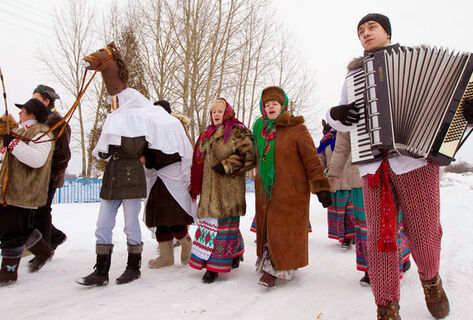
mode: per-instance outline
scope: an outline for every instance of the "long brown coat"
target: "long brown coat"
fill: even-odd
[[[256,201],[257,249],[258,258],[262,256],[264,243],[267,243],[272,264],[276,270],[289,270],[303,267],[308,264],[308,237],[310,192],[315,193],[330,189],[329,183],[324,174],[323,168],[319,161],[314,143],[306,127],[302,116],[293,117],[290,113],[284,112],[276,123],[275,162],[275,175],[271,198],[268,202],[264,200],[264,194],[260,193],[261,183],[261,176],[257,173],[255,189]]]
[[[224,143],[224,126],[220,126],[208,141],[208,147],[204,162],[202,190],[197,214],[198,218],[212,217],[218,219],[245,215],[246,209],[245,190],[246,192],[245,172],[251,169],[255,166],[252,137],[251,131],[247,129],[242,129],[234,127],[231,134],[226,143]],[[225,175],[221,175],[211,168],[221,162],[225,170]]]

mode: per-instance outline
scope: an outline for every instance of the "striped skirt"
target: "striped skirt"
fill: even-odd
[[[217,234],[213,242],[213,248],[210,257],[206,260],[196,254],[192,253],[189,265],[198,270],[205,268],[210,271],[214,272],[223,273],[230,272],[232,261],[234,258],[242,256],[244,252],[244,242],[239,229],[240,217],[231,217],[218,220],[218,229]]]
[[[355,232],[354,211],[351,190],[339,190],[335,192],[331,192],[332,200],[332,205],[328,207],[328,237],[331,239],[337,239],[340,243],[347,239],[355,239]]]

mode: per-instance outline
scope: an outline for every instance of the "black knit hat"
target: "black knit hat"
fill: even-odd
[[[377,13],[370,13],[366,15],[359,21],[357,28],[357,33],[360,26],[364,23],[368,21],[375,21],[379,23],[384,29],[391,38],[392,33],[391,32],[391,26],[389,18],[387,16]]]
[[[168,101],[164,100],[160,100],[155,102],[154,101],[154,105],[158,106],[158,105],[162,107],[169,113],[173,112],[171,110],[170,103]]]
[[[43,123],[46,121],[48,114],[48,110],[45,106],[40,100],[36,99],[31,99],[26,102],[27,103],[21,104],[15,104],[17,107],[21,109],[23,107],[30,113],[34,115],[37,121]]]
[[[50,106],[54,105],[54,101],[57,99],[60,99],[59,95],[56,93],[54,89],[48,86],[40,84],[34,89],[33,94],[35,93],[39,93],[50,100]]]

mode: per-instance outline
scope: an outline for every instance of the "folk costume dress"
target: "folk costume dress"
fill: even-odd
[[[257,271],[266,272],[276,277],[288,280],[292,278],[295,270],[308,265],[308,239],[310,194],[329,190],[330,186],[319,161],[314,143],[306,127],[302,116],[293,116],[287,111],[288,99],[283,90],[274,86],[269,88],[276,88],[284,98],[280,116],[274,120],[269,119],[264,109],[263,96],[260,105],[261,117],[254,123],[253,130],[257,161],[257,173],[255,181],[257,245],[257,253],[258,259],[256,265]]]
[[[191,172],[191,195],[194,200],[200,195],[197,214],[198,224],[191,253],[190,266],[198,270],[205,268],[209,271],[220,273],[230,272],[233,259],[242,256],[244,252],[244,243],[239,229],[240,219],[246,212],[245,187],[245,172],[252,169],[255,164],[251,131],[235,118],[233,109],[225,100],[226,106],[222,125],[209,125],[200,136],[194,148],[193,161]],[[221,174],[211,169],[219,163],[223,165],[225,175]]]
[[[328,213],[327,217],[328,225],[328,237],[342,243],[346,240],[353,239],[355,238],[355,232],[354,209],[352,195],[351,191],[352,187],[348,184],[346,175],[349,174],[348,170],[344,170],[338,177],[328,177],[331,188],[332,205],[328,207]],[[330,168],[333,153],[337,137],[337,132],[332,129],[325,133],[318,146],[317,151],[320,160],[326,171]]]

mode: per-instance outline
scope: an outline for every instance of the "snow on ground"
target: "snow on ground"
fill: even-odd
[[[175,265],[154,271],[147,267],[147,261],[155,257],[157,244],[143,224],[143,238],[144,244],[142,278],[127,285],[116,285],[114,281],[124,270],[126,263],[126,243],[123,231],[123,215],[119,213],[114,235],[115,246],[110,273],[110,285],[92,289],[75,284],[74,279],[89,274],[95,262],[95,242],[94,231],[99,204],[60,204],[53,207],[53,223],[68,235],[68,240],[57,250],[53,260],[35,274],[28,273],[26,267],[29,258],[22,259],[19,272],[19,281],[13,286],[0,288],[0,314],[2,319],[202,319],[301,319],[314,320],[322,312],[321,318],[327,320],[347,319],[354,320],[376,319],[376,309],[370,289],[362,287],[357,283],[363,274],[355,270],[355,252],[341,249],[335,241],[327,238],[326,210],[318,204],[316,197],[312,198],[310,215],[313,231],[309,236],[310,265],[297,271],[294,281],[288,282],[279,282],[276,288],[266,288],[257,283],[260,275],[255,272],[255,234],[249,231],[254,212],[254,193],[247,193],[248,211],[241,221],[241,230],[246,243],[245,261],[229,274],[220,275],[215,283],[208,285],[201,283],[200,279],[204,273],[179,264],[180,247],[175,249]],[[473,216],[471,206],[473,177],[449,174],[442,178],[441,198],[444,235],[442,245],[441,274],[451,305],[450,319],[470,319],[473,312],[473,255],[472,234]],[[425,306],[415,263],[401,282],[401,315],[403,319],[413,320],[432,319]]]

